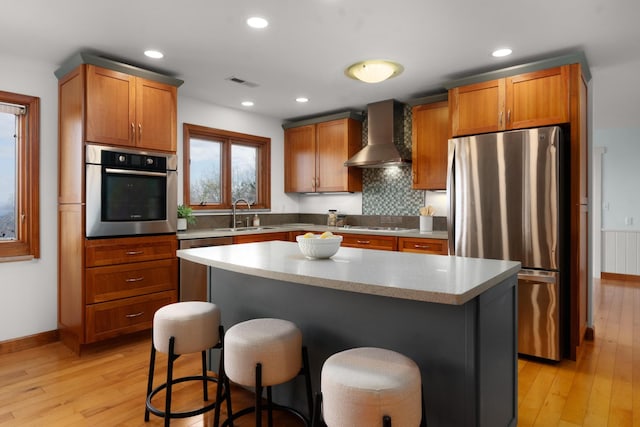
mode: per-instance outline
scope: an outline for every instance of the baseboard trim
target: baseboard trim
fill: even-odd
[[[615,273],[601,272],[601,279],[612,280],[626,281],[633,282],[640,282],[640,276],[636,275],[632,275]]]
[[[58,330],[53,330],[19,338],[0,342],[0,354],[8,354],[40,346],[59,341],[59,335]]]

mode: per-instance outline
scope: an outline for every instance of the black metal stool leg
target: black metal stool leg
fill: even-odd
[[[305,379],[305,383],[307,398],[309,420],[313,420],[313,411],[314,413],[311,379],[309,363],[308,352],[307,348],[304,346],[302,347],[303,367],[303,374]]]
[[[206,364],[206,352],[204,349],[201,353],[202,369],[202,375],[203,399],[204,401],[208,401],[207,373]]]
[[[146,395],[148,399],[153,389],[153,381],[155,364],[155,360],[156,352],[153,342],[151,343],[150,360],[148,375],[147,393]],[[150,413],[147,405],[145,402],[145,412],[144,421],[147,422],[149,421]]]
[[[272,394],[272,387],[268,385],[267,390],[267,401],[268,421],[268,427],[273,427],[273,415]]]
[[[256,410],[255,408],[256,420],[256,427],[262,427],[262,393],[263,389],[262,384],[262,366],[259,362],[256,366],[256,374],[255,383],[256,381],[255,398],[256,398],[255,402]]]
[[[316,395],[315,403],[313,411],[312,421],[311,426],[314,427],[325,427],[322,417],[322,395],[319,391]]]
[[[383,415],[383,427],[390,427],[392,426],[391,419],[390,417],[385,415],[384,417]]]
[[[169,341],[169,351],[167,373],[167,385],[166,389],[165,402],[165,412],[164,423],[165,427],[170,427],[171,409],[171,404],[173,376],[173,366],[174,362],[177,357],[174,353],[175,343],[175,338],[171,337]]]

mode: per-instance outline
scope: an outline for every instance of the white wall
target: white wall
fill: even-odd
[[[57,80],[54,75],[55,65],[36,61],[10,57],[0,57],[0,90],[40,97],[40,234],[41,258],[33,261],[10,262],[0,263],[0,341],[57,329],[57,128]]]

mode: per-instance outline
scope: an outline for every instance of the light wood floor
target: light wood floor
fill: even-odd
[[[597,281],[594,294],[595,341],[586,343],[577,362],[563,361],[559,363],[543,363],[519,359],[519,426],[640,426],[640,284],[612,281]],[[61,344],[56,343],[0,356],[0,426],[161,426],[162,420],[152,415],[148,424],[143,419],[150,339],[143,337],[111,348],[94,349],[78,357]],[[179,409],[202,403],[198,386],[188,386],[173,396]],[[191,374],[199,368],[199,358],[195,355],[185,355],[177,361],[177,375]],[[201,416],[171,421],[174,426],[211,426],[212,413]],[[252,396],[243,390],[234,389],[234,408],[249,406]],[[299,421],[287,416],[279,416],[275,425],[286,427],[302,425]],[[159,384],[166,365],[166,357],[159,353],[156,378]],[[248,426],[253,421],[249,418],[236,426]],[[215,385],[209,391],[214,397]]]

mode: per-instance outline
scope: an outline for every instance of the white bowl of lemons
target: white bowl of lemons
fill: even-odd
[[[324,258],[328,258],[334,255],[338,250],[342,241],[342,236],[335,235],[329,231],[319,234],[315,234],[310,232],[303,235],[298,235],[296,239],[301,252],[308,258],[320,259]]]

